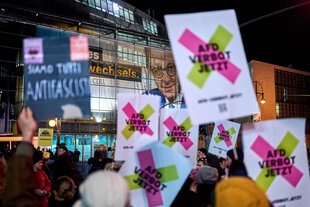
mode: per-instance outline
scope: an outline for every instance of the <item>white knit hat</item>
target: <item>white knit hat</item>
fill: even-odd
[[[81,185],[79,189],[80,191],[81,199],[76,202],[73,207],[124,207],[128,205],[129,201],[129,188],[127,183],[123,177],[115,172],[99,170],[89,175],[89,176]]]

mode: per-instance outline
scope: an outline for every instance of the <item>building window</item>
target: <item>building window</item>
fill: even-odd
[[[88,5],[88,1],[86,0],[82,0],[82,3],[86,5]]]
[[[119,12],[120,18],[124,20],[125,19],[124,16],[124,8],[121,6],[119,6]]]
[[[120,14],[119,5],[113,2],[113,6],[114,16],[119,17],[120,17]]]
[[[95,0],[96,8],[97,9],[101,10],[101,5],[100,0]]]
[[[109,0],[107,1],[108,9],[108,13],[112,15],[113,15],[113,5],[111,1]]]
[[[280,116],[280,108],[279,103],[276,103],[276,117],[279,118]]]
[[[105,0],[101,0],[102,11],[107,12],[107,1]]]
[[[95,8],[95,1],[93,0],[88,0],[89,6]]]
[[[133,12],[129,10],[129,17],[130,23],[134,24],[134,17]]]
[[[123,49],[123,60],[128,60],[127,56],[128,58],[127,49],[125,46]]]
[[[120,45],[118,45],[118,58],[121,59],[123,58],[122,46]]]
[[[128,9],[124,8],[124,13],[125,21],[130,22],[129,17],[129,13]]]

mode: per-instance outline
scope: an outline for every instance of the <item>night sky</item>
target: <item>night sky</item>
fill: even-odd
[[[235,9],[239,24],[240,25],[258,17],[300,4],[305,4],[299,7],[279,13],[241,27],[240,29],[247,58],[248,61],[257,60],[286,67],[290,65],[296,69],[310,72],[310,0],[252,0],[248,1],[228,0],[206,0],[200,1],[196,0],[186,1],[164,0],[150,0],[146,1],[134,0],[127,0],[128,3],[143,11],[151,8],[151,16],[164,24],[164,15],[169,14],[186,13],[207,11],[229,9]]]

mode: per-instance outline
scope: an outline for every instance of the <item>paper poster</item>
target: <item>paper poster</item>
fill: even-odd
[[[158,128],[159,106],[159,96],[138,95],[125,93],[127,94],[117,94],[118,102],[118,109],[117,128],[116,151],[115,160],[126,160],[129,154],[136,146],[158,140]]]
[[[25,64],[24,71],[25,87],[25,97],[26,105],[32,109],[37,120],[49,119],[57,117],[66,119],[71,118],[77,118],[88,117],[90,114],[90,94],[88,50],[88,38],[85,36],[72,36],[70,37],[55,39],[33,38],[24,39],[23,45],[24,47],[24,60]]]
[[[276,207],[284,206],[288,207],[305,206],[309,206],[310,200],[309,196],[310,192],[309,170],[305,139],[305,119],[291,118],[293,119],[281,119],[247,124],[243,126],[243,131],[244,159],[249,176],[259,185],[260,185],[267,195],[272,204]]]
[[[193,125],[189,116],[186,109],[161,109],[160,116],[160,129],[159,140],[164,144],[174,150],[180,153],[194,162],[192,163],[196,163],[197,157],[198,128],[198,125]]]
[[[176,65],[187,105],[192,120],[194,124],[199,124],[247,116],[259,111],[251,79],[237,20],[236,15],[234,10],[224,10],[222,11],[217,11],[187,14],[167,15],[165,17],[168,33]]]
[[[193,163],[182,155],[172,150],[168,147],[157,141],[155,141],[141,148],[132,152],[120,170],[119,173],[125,177],[129,185],[131,193],[131,205],[134,207],[170,206],[189,174],[194,166]]]
[[[38,136],[39,142],[38,141],[38,146],[52,146],[53,130],[52,128],[39,128]]]
[[[208,152],[222,157],[224,158],[228,157],[226,155],[227,151],[234,148],[237,140],[240,128],[240,124],[235,122],[224,120],[226,121],[215,122],[214,128],[211,141],[209,147]]]

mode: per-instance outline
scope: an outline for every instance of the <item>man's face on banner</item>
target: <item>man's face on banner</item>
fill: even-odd
[[[170,103],[174,102],[174,101],[180,92],[181,87],[179,81],[178,77],[174,63],[170,62],[168,62],[165,66],[165,68],[159,67],[152,68],[152,72],[156,84],[161,93],[167,98]]]

